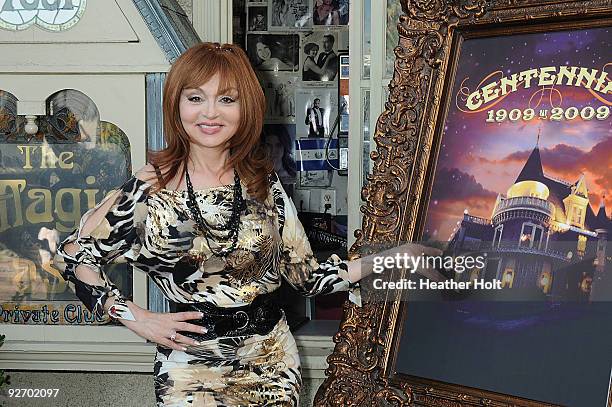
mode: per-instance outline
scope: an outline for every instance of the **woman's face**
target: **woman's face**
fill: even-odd
[[[265,138],[264,142],[269,153],[270,158],[274,163],[276,172],[282,167],[282,158],[284,154],[284,148],[282,144],[276,136],[269,136]]]
[[[271,57],[271,53],[270,49],[267,45],[257,41],[256,46],[256,53],[258,57],[264,61],[269,60]]]
[[[316,57],[316,56],[318,52],[318,48],[315,47],[311,49],[308,55],[313,58]]]
[[[237,89],[230,89],[219,93],[219,74],[217,73],[206,83],[196,89],[184,89],[180,95],[179,110],[181,122],[192,143],[207,148],[223,151],[227,148],[227,143],[234,135],[240,123],[240,106]]]

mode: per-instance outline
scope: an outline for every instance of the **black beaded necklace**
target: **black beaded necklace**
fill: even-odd
[[[186,181],[188,196],[187,205],[200,232],[205,238],[209,248],[214,256],[221,257],[225,257],[236,249],[240,224],[240,214],[246,207],[242,194],[242,190],[239,175],[234,168],[233,200],[230,218],[223,224],[217,225],[210,225],[203,217],[197,202],[193,186],[190,179],[188,170],[186,168]],[[226,239],[231,240],[231,245],[217,252],[213,251],[209,239],[216,237],[211,231],[223,232],[227,232]]]

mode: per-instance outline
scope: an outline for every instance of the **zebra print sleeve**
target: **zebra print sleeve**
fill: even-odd
[[[319,264],[313,255],[310,245],[303,227],[298,218],[296,209],[292,201],[285,192],[277,177],[274,173],[271,178],[271,188],[278,214],[279,232],[282,237],[282,247],[280,263],[280,272],[284,279],[303,295],[309,297],[321,294],[326,294],[353,289],[358,286],[348,281],[348,274],[347,263],[334,254],[329,257],[325,262]]]
[[[80,222],[80,227],[64,240],[58,248],[54,263],[59,269],[64,279],[74,284],[75,293],[88,309],[100,316],[104,315],[105,311],[103,306],[107,298],[114,296],[123,299],[119,290],[108,278],[102,270],[102,266],[111,263],[129,262],[137,259],[141,246],[137,231],[142,229],[142,223],[146,217],[147,207],[146,203],[148,183],[133,177],[119,189],[119,193],[111,194],[96,206],[84,214]],[[88,236],[83,236],[82,230],[89,217],[106,203],[110,199],[116,200],[106,214],[94,228]],[[86,265],[98,272],[104,285],[92,285],[78,279],[76,275],[76,267],[82,264]],[[65,251],[65,245],[75,243],[77,247],[77,251],[71,255]]]

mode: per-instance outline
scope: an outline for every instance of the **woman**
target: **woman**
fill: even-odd
[[[295,16],[292,12],[293,3],[292,0],[274,0],[273,6],[272,17],[273,21],[272,25],[276,27],[295,27]]]
[[[284,124],[269,125],[264,126],[262,137],[262,143],[266,148],[269,156],[274,166],[274,170],[276,174],[280,179],[283,186],[295,183],[297,174],[297,165],[293,157],[295,138],[291,136]]]
[[[293,204],[287,196],[262,149],[260,141],[265,105],[263,92],[244,52],[238,46],[203,43],[190,48],[175,62],[166,79],[163,99],[165,149],[150,156],[152,162],[82,217],[79,229],[60,244],[54,263],[90,311],[101,315],[107,313],[140,336],[157,344],[154,369],[157,406],[232,406],[255,405],[297,406],[301,384],[299,356],[283,312],[273,300],[282,278],[304,295],[311,296],[351,289],[362,276],[358,261],[345,262],[335,255],[319,265],[314,258]],[[103,264],[126,261],[149,274],[177,312],[153,313],[124,298],[100,268]]]
[[[262,37],[258,37],[255,43],[254,49],[250,50],[251,56],[251,60],[256,68],[259,70],[271,70],[275,71],[280,70],[294,70],[294,66],[288,64],[276,57],[272,57],[272,52],[269,45],[264,41]]]
[[[324,67],[319,67],[316,62],[316,57],[319,51],[319,45],[315,43],[307,43],[304,47],[304,53],[307,55],[304,61],[302,72],[302,81],[321,81],[323,75],[326,73],[327,63],[322,66]]]
[[[334,0],[316,0],[314,5],[314,9],[313,18],[314,25],[340,25],[340,18],[337,4],[335,4]]]
[[[65,279],[73,283],[77,295],[91,311],[100,315],[107,313],[140,336],[158,344],[154,368],[157,406],[201,406],[276,405],[297,406],[301,380],[297,348],[282,311],[274,305],[273,294],[283,278],[307,297],[350,289],[360,277],[358,264],[344,262],[334,255],[320,265],[314,258],[295,209],[272,170],[272,163],[262,154],[260,141],[265,105],[264,95],[244,52],[238,46],[203,43],[188,50],[175,62],[167,77],[164,90],[164,130],[167,148],[151,156],[151,162],[120,188],[83,216],[79,229],[62,243],[55,262]],[[151,277],[178,312],[155,313],[139,307],[122,296],[101,270],[100,265],[123,261],[130,262]]]

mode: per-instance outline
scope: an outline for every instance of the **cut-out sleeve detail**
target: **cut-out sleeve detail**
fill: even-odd
[[[359,305],[358,292],[359,284],[350,282],[348,278],[348,270],[347,263],[334,254],[329,257],[325,262],[318,263],[312,252],[311,247],[303,227],[298,218],[296,209],[292,201],[287,195],[275,174],[270,178],[273,197],[278,212],[279,232],[282,238],[282,249],[280,261],[280,272],[284,279],[303,295],[309,297],[321,294],[328,294],[341,291],[351,291],[350,300]]]
[[[54,261],[55,266],[59,269],[64,279],[74,284],[75,293],[88,309],[100,316],[105,315],[104,304],[107,298],[115,296],[124,299],[117,287],[111,282],[103,271],[102,266],[111,263],[131,262],[138,257],[141,247],[140,231],[144,231],[144,223],[147,213],[148,184],[133,176],[129,181],[109,195],[95,207],[85,213],[81,219],[79,228],[64,240],[58,248]],[[85,265],[99,274],[102,284],[98,285],[88,283],[77,278],[77,267],[81,265]],[[100,220],[94,225],[87,224],[90,218]],[[103,217],[96,211],[108,209]],[[86,236],[83,232],[86,225],[86,230],[92,230]],[[113,200],[112,206],[108,207],[108,200]],[[70,250],[65,250],[67,245],[71,246]]]

